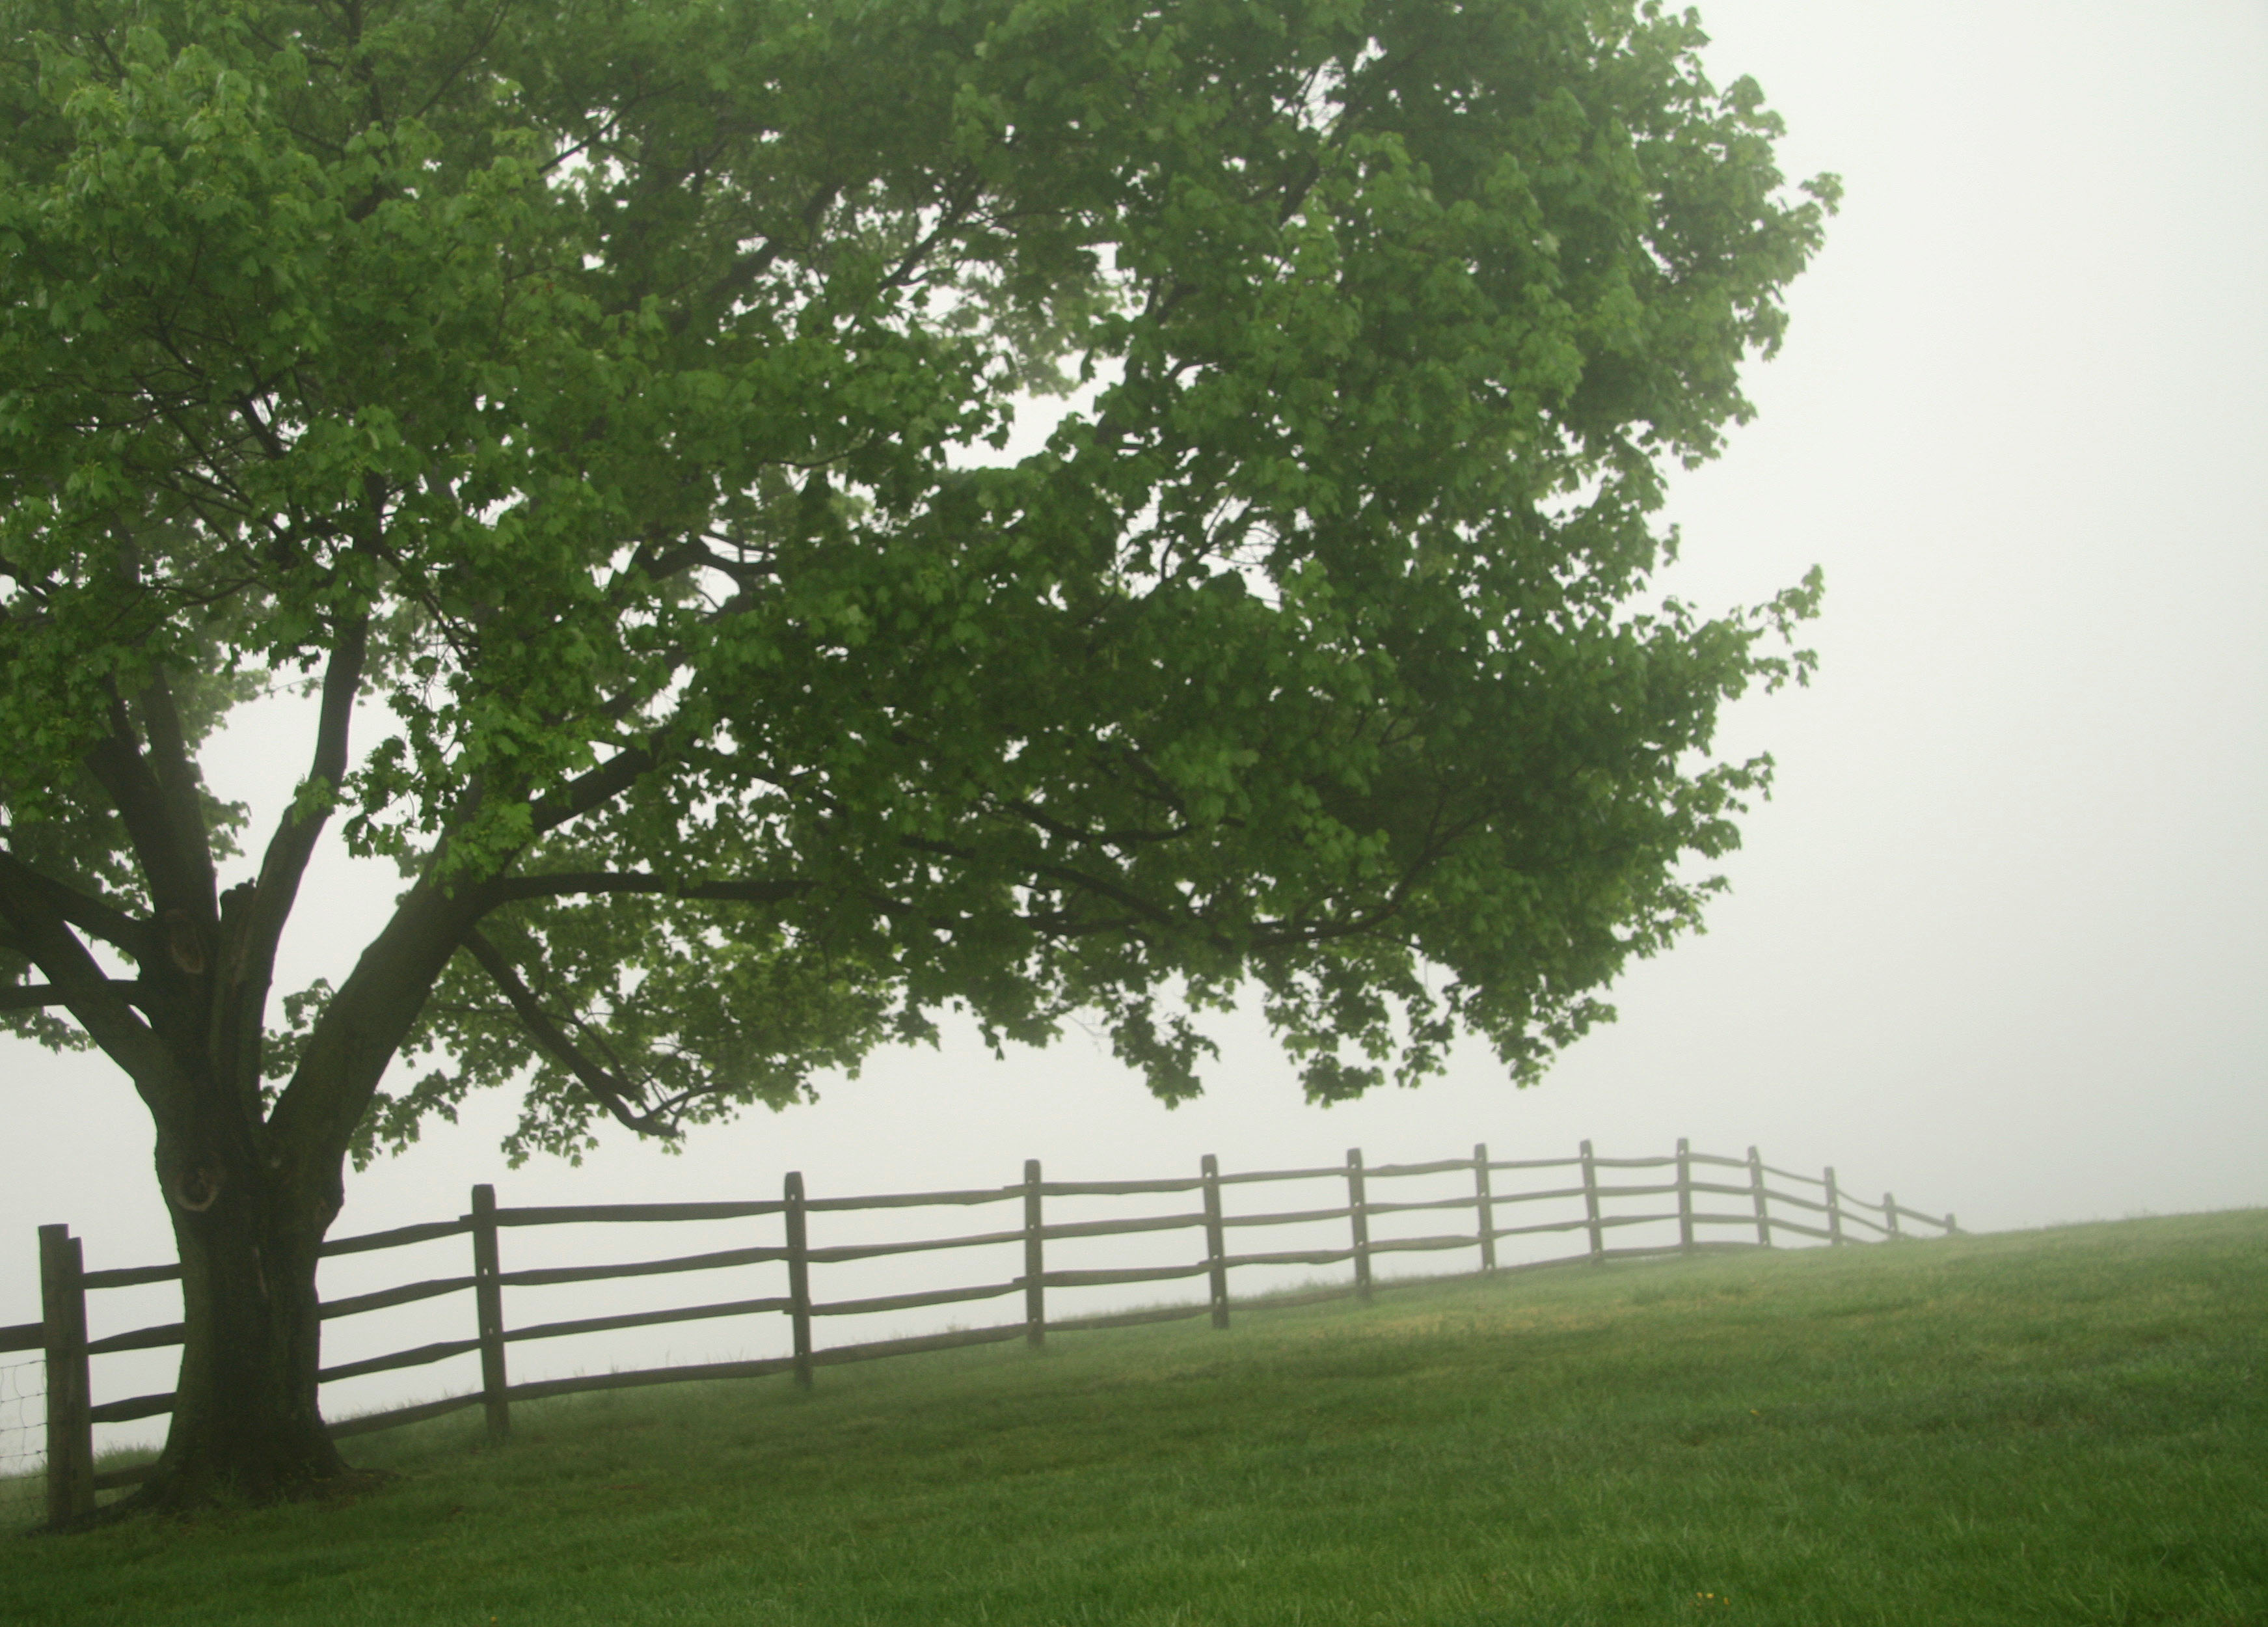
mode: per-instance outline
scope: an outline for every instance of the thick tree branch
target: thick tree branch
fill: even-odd
[[[949,202],[939,209],[939,217],[932,230],[917,240],[883,280],[882,287],[899,287],[941,240],[962,224],[981,195],[981,188],[966,166],[955,180]]]
[[[146,760],[123,701],[113,694],[110,732],[86,754],[86,765],[120,814],[159,917],[176,914],[206,933],[217,923],[217,901],[211,890],[210,853],[202,853],[202,867],[191,855],[202,847],[175,828],[166,793]]]
[[[63,989],[55,984],[31,984],[0,990],[0,1011],[33,1009],[68,1003],[68,995]],[[130,1002],[138,995],[141,986],[136,980],[110,980],[110,987]]]
[[[1018,919],[1044,936],[1059,941],[1131,930],[1141,925],[1138,918],[1131,915],[1101,916],[1081,920],[1065,910],[1028,909],[1019,914]]]
[[[272,972],[274,954],[306,869],[330,812],[328,799],[343,780],[349,758],[349,735],[353,706],[359,692],[367,651],[369,618],[365,612],[341,628],[326,669],[315,743],[305,786],[325,799],[320,805],[304,806],[296,799],[281,817],[268,846],[240,932],[244,967],[264,990]]]
[[[549,1015],[502,953],[476,928],[467,931],[463,943],[490,977],[520,1019],[531,1037],[578,1080],[619,1122],[637,1132],[673,1139],[682,1133],[652,1113],[637,1113],[631,1106],[632,1098],[643,1099],[644,1092],[614,1072],[601,1067],[577,1046],[563,1026]]]
[[[545,833],[602,804],[632,784],[638,777],[658,765],[654,755],[644,748],[629,748],[574,780],[555,795],[540,798],[532,808],[534,832]]]
[[[0,920],[62,995],[61,1002],[99,1046],[129,1075],[162,1126],[178,1111],[184,1097],[183,1082],[170,1053],[50,905],[37,877],[11,854],[0,854]]]
[[[149,945],[151,935],[145,925],[115,907],[45,876],[5,849],[0,849],[0,866],[12,872],[13,884],[26,891],[62,921],[130,956],[138,958]],[[20,952],[31,953],[27,944]]]
[[[201,793],[201,783],[177,706],[162,667],[152,672],[139,698],[139,708],[147,743],[151,773],[160,792],[183,873],[195,887],[202,917],[210,921],[217,917],[217,883]]]
[[[1191,835],[1195,827],[1185,824],[1164,830],[1117,830],[1091,831],[1053,817],[1047,810],[1026,800],[1012,800],[998,805],[1016,813],[1038,828],[1064,841],[1122,848],[1174,840]]]
[[[768,236],[760,248],[740,256],[703,291],[703,302],[711,307],[725,307],[742,297],[777,260],[784,247],[777,234]],[[817,189],[799,215],[806,237],[815,231],[828,211],[841,196],[841,183],[828,182]],[[692,317],[690,308],[682,308],[671,318],[673,331],[681,331]]]
[[[498,878],[479,890],[487,907],[523,899],[576,895],[630,893],[701,900],[775,904],[807,893],[817,884],[806,880],[689,882],[641,873],[591,871],[539,874]]]
[[[364,950],[311,1031],[296,1069],[269,1117],[271,1143],[314,1167],[336,1168],[379,1080],[419,1014],[435,982],[480,912],[468,898],[437,884],[430,874],[403,897],[386,926]]]
[[[1031,867],[1035,875],[1048,877],[1081,891],[1108,899],[1156,924],[1180,931],[1201,923],[1187,914],[1165,909],[1123,886],[1065,866],[1043,864]],[[1211,934],[1218,943],[1220,935]]]
[[[263,1021],[277,948],[309,861],[330,814],[330,802],[346,772],[352,708],[360,688],[367,649],[369,618],[365,611],[340,626],[326,669],[313,758],[300,793],[278,820],[255,883],[231,889],[222,900],[222,934],[225,943],[225,987],[213,1012],[215,1055],[234,1059],[234,1084],[248,1102],[257,1102]]]
[[[1143,921],[1174,932],[1197,932],[1216,949],[1280,949],[1307,946],[1369,933],[1398,913],[1425,865],[1423,860],[1403,876],[1389,897],[1377,908],[1347,919],[1312,925],[1294,921],[1262,921],[1242,933],[1225,932],[1217,921],[1187,909],[1177,910],[1151,900],[1123,884],[1067,866],[1044,863],[1029,865],[1030,873],[1077,892],[1109,900],[1131,913],[1131,918],[1115,924],[1128,928]],[[1088,936],[1101,928],[1068,922],[1061,912],[1034,912],[1021,919],[1053,936]],[[973,851],[954,844],[906,837],[902,843],[917,851],[964,860],[975,859]]]

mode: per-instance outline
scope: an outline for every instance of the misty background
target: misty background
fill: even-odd
[[[1714,0],[1702,7],[1717,82],[1753,74],[1790,126],[1780,156],[1790,181],[1833,169],[1848,189],[1822,256],[1793,288],[1786,351],[1747,375],[1758,413],[1718,462],[1673,483],[1683,558],[1657,585],[1711,611],[1761,602],[1821,564],[1828,588],[1814,686],[1744,699],[1726,716],[1720,755],[1774,754],[1777,791],[1750,814],[1705,935],[1631,969],[1612,993],[1622,1021],[1586,1038],[1531,1091],[1513,1091],[1483,1047],[1467,1046],[1444,1079],[1325,1110],[1309,1107],[1256,1017],[1213,1024],[1223,1053],[1204,1099],[1168,1113],[1086,1035],[996,1061],[963,1030],[937,1050],[882,1052],[812,1106],[694,1131],[681,1157],[614,1129],[580,1170],[549,1159],[509,1171],[497,1148],[514,1105],[495,1094],[349,1183],[335,1237],[462,1213],[471,1183],[494,1181],[504,1205],[774,1197],[792,1169],[820,1196],[1007,1184],[1035,1157],[1054,1180],[1191,1175],[1206,1152],[1232,1170],[1457,1157],[1484,1140],[1498,1158],[1667,1153],[1675,1142],[1800,1170],[1835,1165],[1847,1187],[1992,1230],[2268,1202],[2268,6],[2257,0],[2071,0],[2051,8],[2005,1]],[[0,1325],[39,1316],[35,1225],[68,1222],[94,1269],[172,1259],[145,1113],[107,1062],[0,1045],[9,1150],[0,1187]],[[389,869],[346,862],[333,833],[303,891],[277,989],[345,974],[398,884]],[[623,1343],[514,1345],[513,1377],[776,1352],[782,1317],[647,1329]],[[215,790],[259,810],[254,852],[306,759],[303,713],[249,708],[206,758]],[[770,1221],[729,1228],[560,1228],[504,1233],[505,1268],[771,1243]],[[334,1326],[326,1361],[472,1333],[468,1295]],[[642,1298],[506,1298],[510,1322],[784,1291],[719,1275],[666,1278]],[[460,1239],[325,1268],[327,1295],[469,1269]],[[325,1393],[334,1414],[473,1387],[470,1357]],[[171,1351],[96,1359],[96,1400],[171,1388]],[[95,1295],[94,1335],[179,1316],[169,1289]],[[889,1284],[1005,1280],[1019,1266],[915,1256]],[[820,1268],[820,1298],[890,1291],[880,1276]],[[1012,1228],[1013,1206],[953,1214],[945,1231]],[[1267,1187],[1266,1208],[1323,1206],[1330,1191]],[[1406,1255],[1381,1268],[1469,1268],[1469,1257]],[[849,1217],[814,1217],[813,1244],[852,1240]],[[103,1445],[161,1436],[155,1420],[101,1431]],[[970,1322],[1019,1315],[1015,1300],[962,1308]],[[1079,1265],[1145,1261],[1134,1243]],[[873,1335],[822,1324],[822,1342]]]

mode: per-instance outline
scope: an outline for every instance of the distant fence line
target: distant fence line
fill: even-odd
[[[1022,1181],[998,1187],[854,1197],[809,1198],[799,1172],[786,1174],[780,1200],[498,1208],[491,1185],[475,1186],[467,1215],[323,1243],[325,1258],[470,1234],[473,1272],[328,1300],[319,1313],[325,1321],[470,1290],[475,1334],[321,1369],[324,1383],[416,1366],[478,1351],[480,1389],[331,1424],[335,1438],[394,1428],[480,1404],[492,1439],[508,1436],[510,1403],[586,1391],[786,1372],[808,1388],[815,1367],[1022,1338],[1039,1347],[1049,1332],[1097,1329],[1208,1315],[1218,1329],[1230,1326],[1229,1271],[1244,1267],[1351,1263],[1351,1280],[1336,1287],[1262,1297],[1274,1306],[1371,1295],[1375,1254],[1476,1248],[1481,1275],[1496,1271],[1498,1240],[1537,1233],[1585,1231],[1586,1251],[1503,1268],[1521,1269],[1771,1246],[1778,1231],[1840,1245],[1857,1241],[1854,1225],[1883,1240],[1900,1237],[1902,1217],[1954,1234],[1955,1216],[1933,1217],[1901,1206],[1889,1193],[1876,1205],[1843,1192],[1831,1165],[1818,1178],[1764,1165],[1753,1146],[1744,1160],[1692,1151],[1683,1138],[1668,1157],[1602,1158],[1586,1140],[1574,1158],[1492,1160],[1484,1143],[1469,1157],[1366,1167],[1358,1148],[1339,1166],[1223,1174],[1210,1154],[1195,1178],[1075,1182],[1045,1181],[1038,1160],[1027,1161]],[[86,1292],[180,1280],[179,1264],[85,1271],[80,1241],[61,1224],[40,1227],[42,1320],[0,1329],[0,1352],[44,1351],[48,1507],[57,1527],[92,1509],[95,1491],[138,1483],[151,1466],[94,1473],[92,1426],[171,1413],[173,1393],[93,1402],[89,1357],[181,1344],[180,1322],[88,1339]],[[766,1313],[790,1318],[792,1353],[784,1357],[643,1369],[512,1384],[504,1350],[516,1342]],[[502,1270],[497,1233],[504,1228],[555,1224],[711,1221],[780,1215],[783,1242],[625,1264]],[[501,1291],[767,1263],[784,1264],[784,1295],[509,1327]],[[821,1303],[812,1298],[811,1267],[894,1255],[1021,1242],[1024,1270],[1010,1281]],[[811,1246],[806,1217],[812,1213],[1021,1202],[1017,1228],[949,1238]],[[828,1347],[814,1345],[813,1319],[988,1300],[1022,1293],[1022,1318],[988,1327]],[[1052,1240],[1203,1228],[1206,1252],[1195,1263],[1096,1269],[1047,1269],[1044,1252]],[[1051,1320],[1046,1291],[1197,1278],[1207,1279],[1203,1302]],[[1343,1178],[1345,1204],[1278,1213],[1227,1214],[1222,1190],[1237,1185]],[[1197,1210],[1110,1220],[1046,1223],[1046,1198],[1198,1193]],[[1236,1228],[1340,1220],[1350,1224],[1346,1247],[1231,1254],[1226,1233]],[[1473,1232],[1373,1240],[1369,1220],[1401,1211],[1473,1209]],[[1470,1171],[1472,1194],[1401,1203],[1372,1198],[1371,1181]],[[1583,1218],[1499,1226],[1499,1206],[1580,1197]],[[1519,1191],[1494,1189],[1498,1172],[1579,1169],[1580,1184]],[[1675,1221],[1675,1245],[1609,1247],[1609,1230]],[[1600,1171],[1674,1170],[1667,1182],[1602,1185]],[[1612,1214],[1610,1201],[1674,1196],[1674,1211]],[[1704,1212],[1699,1197],[1746,1199],[1747,1213]],[[1701,1239],[1701,1227],[1752,1229],[1754,1239]],[[1742,1172],[1739,1183],[1696,1178],[1696,1166]],[[1818,1225],[1770,1213],[1775,1202],[1819,1217]],[[1818,1188],[1816,1198],[1771,1187],[1768,1177]]]

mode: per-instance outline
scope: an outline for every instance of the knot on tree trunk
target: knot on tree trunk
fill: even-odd
[[[210,1209],[225,1183],[225,1172],[216,1165],[199,1165],[176,1182],[173,1196],[178,1206],[190,1212],[202,1213]]]

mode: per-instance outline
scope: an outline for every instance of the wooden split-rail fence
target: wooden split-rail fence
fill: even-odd
[[[477,1351],[482,1376],[479,1389],[332,1423],[334,1438],[382,1431],[481,1405],[491,1438],[506,1438],[512,1403],[585,1391],[788,1372],[807,1387],[819,1366],[1019,1339],[1041,1346],[1049,1332],[1106,1328],[1209,1314],[1215,1328],[1230,1326],[1229,1272],[1243,1267],[1352,1265],[1346,1283],[1264,1298],[1272,1305],[1372,1294],[1373,1257],[1393,1252],[1477,1249],[1480,1274],[1497,1271],[1499,1240],[1539,1233],[1585,1231],[1586,1251],[1504,1268],[1517,1269],[1771,1246],[1778,1231],[1837,1244],[1900,1238],[1906,1220],[1952,1235],[1955,1218],[1914,1212],[1888,1194],[1875,1205],[1843,1191],[1830,1165],[1819,1178],[1765,1165],[1753,1146],[1742,1160],[1692,1151],[1682,1138],[1671,1157],[1598,1157],[1587,1140],[1575,1158],[1492,1160],[1484,1143],[1466,1158],[1366,1167],[1359,1148],[1340,1166],[1225,1174],[1209,1155],[1194,1178],[1071,1182],[1044,1180],[1038,1161],[1027,1161],[1022,1181],[999,1187],[858,1197],[812,1197],[792,1172],[779,1200],[500,1208],[490,1185],[474,1187],[469,1211],[455,1218],[325,1242],[326,1258],[470,1235],[472,1272],[332,1299],[320,1307],[326,1321],[468,1291],[474,1299],[475,1334],[324,1368],[324,1383],[422,1365]],[[44,1350],[49,1521],[60,1527],[92,1509],[95,1492],[139,1482],[150,1466],[95,1472],[92,1426],[171,1413],[171,1393],[96,1402],[91,1394],[90,1357],[180,1344],[179,1322],[88,1339],[87,1293],[180,1280],[179,1264],[85,1270],[80,1241],[63,1225],[40,1226],[41,1320],[0,1329],[0,1352]],[[790,1319],[792,1355],[509,1383],[505,1351],[514,1342],[698,1320],[769,1314]],[[782,1242],[624,1264],[503,1270],[500,1231],[573,1223],[711,1222],[779,1215]],[[769,1263],[784,1265],[783,1295],[514,1327],[505,1321],[502,1291]],[[1008,1281],[821,1303],[812,1295],[812,1268],[893,1255],[1020,1242],[1024,1270]],[[902,1241],[812,1246],[806,1222],[812,1213],[1020,1203],[1015,1229]],[[1021,1294],[1022,1318],[994,1326],[834,1346],[815,1343],[814,1319],[968,1303]],[[1182,1229],[1204,1229],[1204,1255],[1190,1263],[1094,1269],[1049,1268],[1049,1242]],[[1200,1302],[1051,1320],[1047,1291],[1204,1277],[1207,1298]],[[1285,1212],[1229,1214],[1225,1188],[1317,1178],[1344,1181],[1344,1203]],[[1118,1219],[1049,1223],[1046,1199],[1197,1194],[1197,1210]],[[1344,1220],[1351,1230],[1344,1247],[1232,1254],[1227,1234],[1242,1228]],[[1473,1209],[1473,1231],[1374,1240],[1370,1220],[1400,1211]],[[1471,1194],[1410,1202],[1372,1196],[1373,1181],[1470,1172]],[[1582,1200],[1582,1217],[1499,1225],[1498,1210],[1524,1202]],[[1580,1184],[1498,1191],[1493,1179],[1503,1172],[1578,1170]],[[1678,1241],[1654,1246],[1609,1246],[1610,1231],[1675,1222]],[[1613,1212],[1610,1203],[1674,1197],[1673,1211]],[[1670,1180],[1602,1182],[1602,1172],[1666,1170]],[[1745,1200],[1747,1212],[1704,1211],[1702,1198]],[[1702,1239],[1702,1227],[1752,1230],[1753,1238]],[[1773,1178],[1817,1189],[1815,1196],[1772,1187]],[[1803,1211],[1817,1223],[1771,1213],[1772,1204]],[[1739,1172],[1738,1181],[1708,1178],[1722,1169]]]

